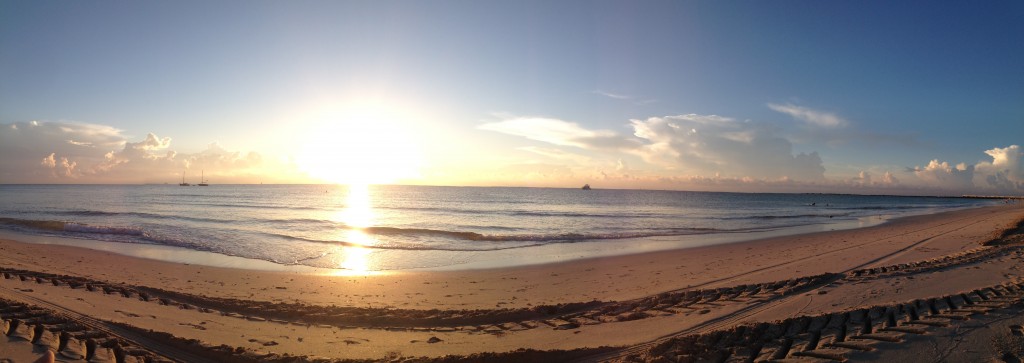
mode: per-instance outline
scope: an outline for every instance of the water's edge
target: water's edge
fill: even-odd
[[[616,248],[608,248],[608,242],[592,241],[570,244],[557,244],[534,247],[535,252],[528,256],[500,251],[473,252],[475,258],[469,262],[437,267],[416,268],[382,271],[358,271],[283,264],[267,261],[171,246],[114,242],[53,236],[33,235],[0,229],[0,238],[26,243],[69,246],[107,252],[132,257],[174,263],[188,264],[222,268],[314,274],[366,274],[396,272],[437,271],[449,271],[503,268],[568,262],[596,258],[632,255],[653,252],[674,250],[759,240],[768,238],[871,227],[895,220],[933,213],[924,212],[916,214],[904,214],[897,216],[883,216],[867,217],[852,221],[845,220],[822,224],[798,226],[751,232],[707,234],[689,236],[645,237],[616,243]]]

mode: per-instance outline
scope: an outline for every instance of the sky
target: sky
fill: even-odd
[[[683,1],[245,1],[85,2],[0,0],[0,183],[159,183],[198,182],[201,175],[213,183],[308,183],[460,185],[621,188],[759,192],[824,192],[877,194],[1024,195],[1024,4],[1016,1],[959,2]]]

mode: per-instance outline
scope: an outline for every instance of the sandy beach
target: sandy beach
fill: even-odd
[[[81,248],[0,239],[0,315],[5,336],[0,345],[0,357],[29,362],[46,350],[56,351],[57,361],[112,358],[122,361],[331,361],[342,360],[397,361],[763,361],[788,359],[804,361],[1001,361],[1020,358],[1024,319],[1022,266],[1024,206],[1017,204],[902,218],[872,227],[789,236],[715,246],[500,269],[453,271],[420,271],[359,275],[241,270],[155,261]]]

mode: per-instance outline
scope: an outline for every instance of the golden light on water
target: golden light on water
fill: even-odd
[[[345,201],[345,208],[336,216],[335,220],[343,223],[350,227],[340,234],[341,240],[352,244],[339,247],[336,253],[340,258],[335,275],[359,275],[378,274],[371,262],[372,249],[363,246],[375,246],[376,240],[362,229],[373,226],[374,216],[372,205],[371,193],[368,186],[364,184],[348,185],[348,191]]]
[[[362,184],[353,184],[348,186],[347,196],[345,202],[345,208],[341,213],[339,220],[349,226],[359,228],[364,228],[372,226],[374,215],[372,206],[372,202],[368,185]],[[352,231],[363,232],[353,228]],[[370,238],[363,233],[363,237]],[[368,243],[359,243],[365,245]]]
[[[364,232],[357,230],[353,230],[348,233],[349,241],[361,245],[359,246],[347,246],[343,247],[344,259],[339,263],[339,267],[355,274],[367,274],[371,272],[371,267],[369,261],[369,256],[372,251],[368,248],[362,246],[373,241]]]

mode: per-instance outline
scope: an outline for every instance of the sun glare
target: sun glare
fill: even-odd
[[[416,177],[420,163],[419,151],[407,128],[413,122],[409,116],[380,105],[360,105],[351,107],[343,107],[325,113],[314,120],[297,161],[301,169],[314,178],[334,183],[360,185],[392,183],[402,179]]]
[[[350,184],[348,188],[345,206],[333,219],[348,226],[340,235],[340,238],[351,245],[339,247],[336,252],[340,258],[338,265],[339,270],[334,274],[341,275],[364,275],[374,273],[374,268],[371,264],[370,258],[373,250],[367,247],[377,244],[374,238],[362,230],[373,225],[374,214],[372,207],[371,194],[368,186],[361,184]]]

